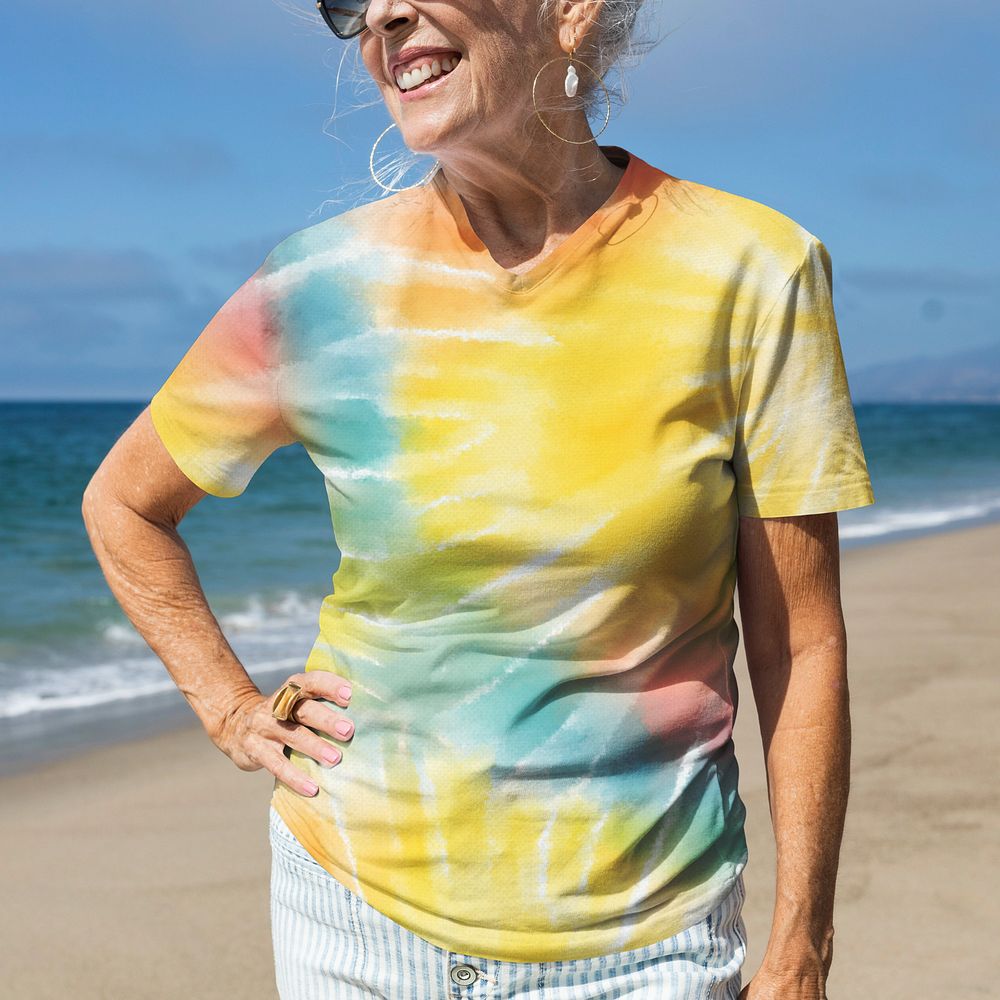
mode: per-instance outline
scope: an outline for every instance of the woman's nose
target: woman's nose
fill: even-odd
[[[371,0],[366,13],[366,22],[370,30],[381,35],[390,35],[398,31],[406,25],[414,23],[417,18],[417,10],[406,0]]]

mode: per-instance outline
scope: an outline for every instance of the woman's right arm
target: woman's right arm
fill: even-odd
[[[117,441],[94,474],[83,494],[82,515],[94,552],[112,592],[130,621],[160,659],[215,744],[244,771],[266,768],[301,794],[313,795],[304,773],[281,752],[286,744],[327,765],[337,749],[307,727],[319,728],[333,735],[333,725],[346,718],[311,699],[324,698],[346,707],[350,702],[339,691],[348,681],[324,670],[293,675],[311,697],[295,706],[296,721],[282,722],[271,717],[269,700],[251,679],[236,656],[209,607],[188,548],[177,529],[181,519],[207,494],[181,472],[155,431],[147,407]]]

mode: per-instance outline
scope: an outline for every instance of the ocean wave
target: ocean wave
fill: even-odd
[[[158,660],[152,658],[147,661],[122,661],[79,667],[69,671],[36,670],[30,680],[26,678],[23,686],[13,688],[0,695],[0,718],[12,718],[37,712],[76,710],[178,691]],[[302,657],[287,657],[278,660],[258,662],[249,672],[254,679],[263,674],[305,666]]]
[[[0,718],[12,718],[33,712],[81,709],[178,691],[164,666],[123,613],[118,619],[103,619],[96,623],[96,637],[81,643],[78,636],[53,641],[50,636],[8,652],[0,668]],[[254,593],[234,602],[235,608],[216,614],[221,627],[250,676],[284,669],[294,673],[304,669],[310,645],[318,632],[318,616],[322,598],[290,590],[271,597]],[[289,648],[301,649],[301,655],[287,656]]]
[[[253,593],[244,598],[242,606],[217,615],[217,619],[226,634],[252,633],[260,631],[265,639],[277,628],[289,627],[296,628],[317,624],[322,597],[302,594],[296,591],[287,591],[278,596],[269,598]],[[145,641],[129,620],[115,620],[103,619],[96,625],[98,636],[112,645],[131,646],[145,646]]]
[[[988,496],[980,500],[967,499],[949,506],[918,508],[905,508],[888,506],[883,512],[876,504],[865,518],[855,523],[841,524],[840,537],[845,540],[885,539],[889,536],[910,532],[930,531],[958,525],[964,522],[993,519],[1000,511],[1000,497]]]

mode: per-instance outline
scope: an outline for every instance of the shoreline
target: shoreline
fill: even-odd
[[[849,546],[841,552],[844,614],[848,629],[853,731],[851,796],[838,879],[835,952],[829,990],[840,998],[978,995],[991,980],[992,927],[1000,925],[1000,903],[983,889],[983,871],[1000,862],[1000,842],[991,762],[1000,756],[1000,736],[993,722],[1000,705],[995,676],[1000,633],[995,610],[1000,602],[1000,523],[992,522]],[[7,849],[0,858],[9,904],[0,911],[7,949],[4,980],[12,994],[41,999],[69,992],[82,1000],[119,996],[275,998],[268,907],[270,851],[266,832],[273,777],[269,771],[241,772],[213,745],[178,692],[179,714],[139,719],[137,700],[123,703],[121,725],[131,717],[131,737],[33,762],[1,777],[0,827]],[[741,640],[736,666],[740,697],[735,736],[749,852],[745,916],[750,939],[744,985],[763,957],[773,904],[774,852],[759,731]],[[928,954],[948,936],[947,959],[921,963],[913,957]],[[43,955],[36,947],[39,939],[53,942]]]

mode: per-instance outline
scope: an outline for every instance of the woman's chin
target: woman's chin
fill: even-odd
[[[461,125],[457,115],[449,112],[427,113],[403,111],[399,118],[398,126],[402,138],[407,148],[414,153],[434,156],[439,153],[446,144],[453,143]]]

